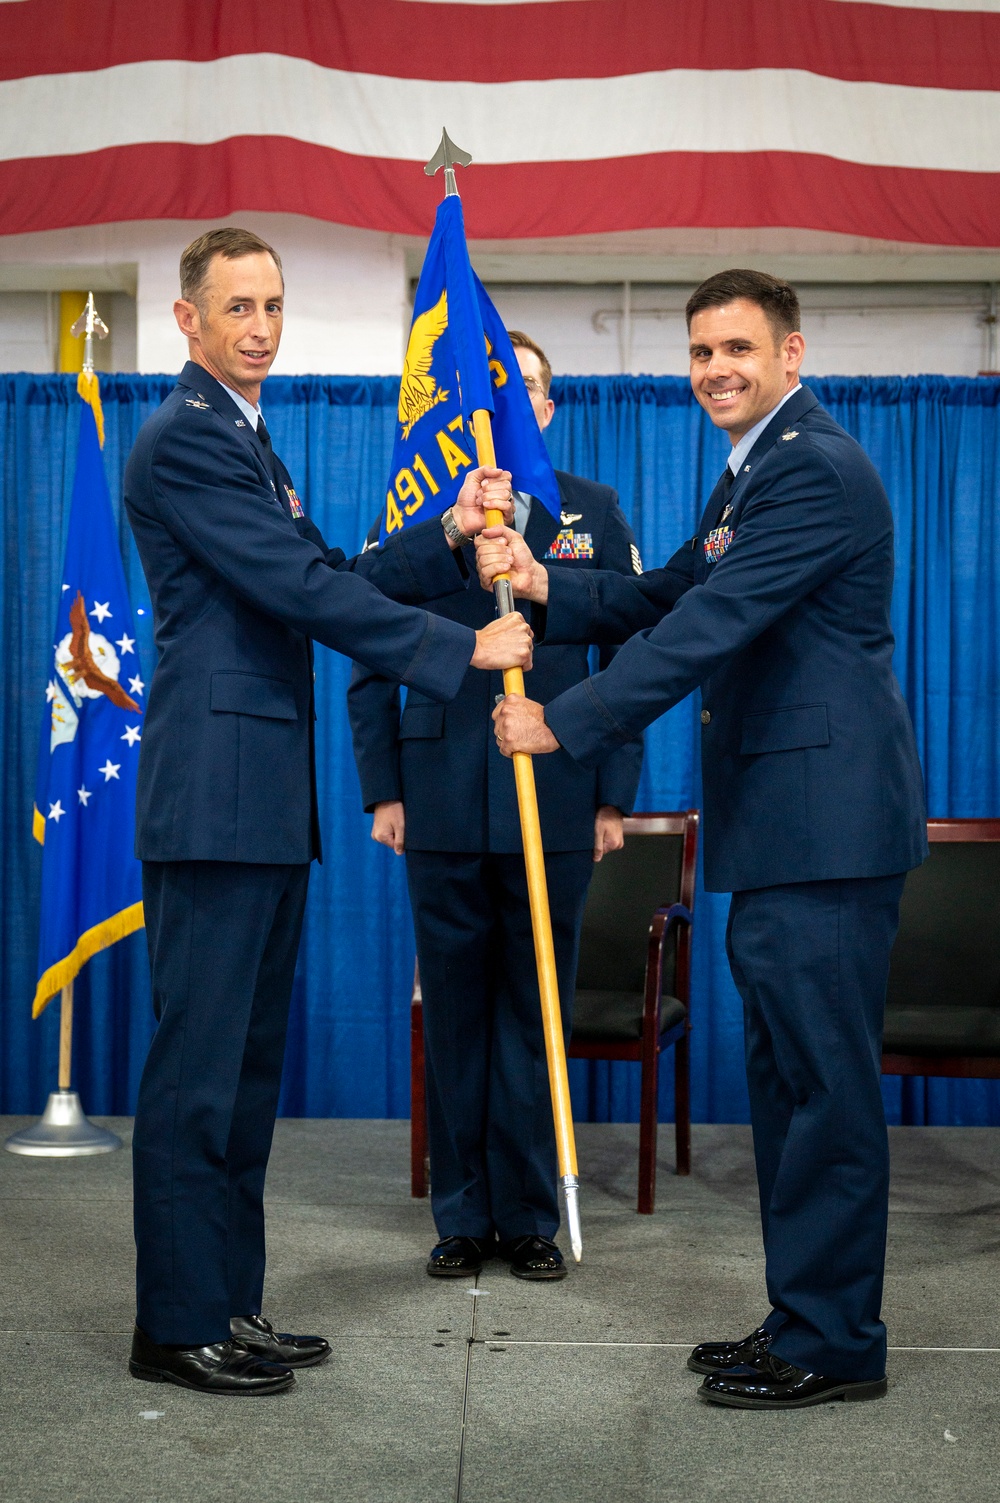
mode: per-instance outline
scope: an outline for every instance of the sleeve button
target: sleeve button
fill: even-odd
[[[703,709],[700,716],[702,725],[707,725],[710,723],[712,718],[711,713],[708,709]]]

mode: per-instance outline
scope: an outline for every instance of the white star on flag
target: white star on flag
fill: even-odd
[[[85,786],[81,786],[77,791],[80,804],[86,807],[89,799],[92,795],[92,791],[86,789]]]
[[[132,693],[142,695],[144,688],[144,684],[140,677],[137,675],[129,680],[130,689]]]
[[[111,617],[113,613],[110,611],[108,602],[102,603],[95,602],[89,613],[96,617],[98,623],[103,623],[106,617]]]
[[[134,644],[134,639],[129,638],[126,633],[123,637],[117,641],[115,645],[118,646],[123,656],[133,652]]]
[[[117,780],[121,764],[112,764],[109,757],[104,765],[97,770],[104,774],[106,783],[113,777]]]
[[[142,737],[138,726],[128,726],[121,738],[127,741],[130,747],[135,745]]]
[[[47,817],[57,823],[66,812],[61,805],[61,801],[57,800],[54,804],[50,804],[49,813]]]
[[[46,700],[50,703],[56,696],[58,692],[57,687],[54,680],[49,680],[46,690]]]

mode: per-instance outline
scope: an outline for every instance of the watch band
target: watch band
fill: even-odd
[[[459,546],[467,544],[473,540],[471,535],[464,533],[455,520],[452,507],[441,514],[441,524],[448,538]]]

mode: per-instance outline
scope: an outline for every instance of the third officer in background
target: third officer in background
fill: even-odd
[[[521,1279],[557,1279],[567,1272],[555,1238],[559,1223],[554,1135],[513,766],[496,748],[490,714],[503,686],[501,673],[469,675],[456,698],[446,707],[410,690],[402,707],[398,684],[357,665],[347,698],[365,809],[373,814],[373,839],[405,854],[423,996],[432,1205],[439,1241],[430,1254],[427,1271],[434,1276],[468,1276],[498,1253]],[[622,820],[632,807],[641,769],[642,741],[638,739],[613,751],[595,767],[584,768],[564,752],[538,762],[537,785],[564,1028],[569,1032],[581,918],[594,862],[622,844]],[[515,524],[535,555],[556,569],[642,572],[633,535],[612,488],[557,471],[563,512],[558,522],[541,503],[515,493]],[[582,645],[545,648],[535,654],[528,693],[543,704],[589,675],[588,648]],[[511,339],[540,429],[552,419],[551,366],[538,344],[513,330]],[[429,608],[469,627],[481,626],[494,616],[493,599],[474,586]]]

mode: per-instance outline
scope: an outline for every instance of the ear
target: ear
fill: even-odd
[[[192,302],[184,299],[177,299],[172,307],[178,327],[183,335],[189,339],[197,337],[200,332],[200,315],[196,305]]]
[[[789,372],[797,372],[803,361],[806,347],[803,335],[799,332],[793,332],[787,336],[783,343],[783,348],[785,359],[786,367]]]
[[[545,402],[543,410],[543,419],[540,424],[540,428],[543,430],[548,427],[554,414],[555,408],[555,402],[549,397]]]

